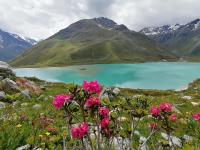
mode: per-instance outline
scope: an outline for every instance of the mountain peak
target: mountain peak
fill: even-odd
[[[109,29],[112,28],[114,28],[117,24],[117,23],[110,19],[103,17],[97,17],[99,18],[95,18],[91,19],[93,20],[99,25]]]

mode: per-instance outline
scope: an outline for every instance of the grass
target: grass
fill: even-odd
[[[22,97],[17,98],[13,101],[17,102],[15,106],[9,105],[5,108],[0,110],[0,116],[7,119],[1,119],[0,124],[0,149],[14,149],[20,146],[28,144],[50,149],[62,149],[62,144],[63,136],[68,136],[66,129],[66,123],[61,112],[56,110],[52,105],[52,97],[58,94],[65,93],[72,84],[56,83],[50,83],[39,80],[35,78],[27,78],[33,81],[39,86],[43,86],[43,90],[38,94],[31,94],[31,99],[27,99]],[[185,143],[183,147],[191,147],[191,149],[199,148],[200,146],[198,142],[197,143],[199,137],[198,132],[194,132],[194,124],[188,123],[187,118],[191,118],[192,113],[200,112],[200,106],[193,106],[190,101],[200,103],[200,97],[198,93],[200,92],[200,80],[196,80],[194,83],[190,84],[188,90],[179,92],[172,91],[148,90],[126,89],[120,89],[120,96],[127,98],[132,98],[136,96],[142,95],[150,101],[150,106],[158,105],[162,102],[168,102],[177,105],[177,109],[182,113],[178,113],[178,121],[174,128],[178,128],[172,133],[178,137],[181,137],[186,134],[195,137],[194,141],[191,143]],[[149,119],[145,118],[140,124],[138,130],[142,136],[148,136],[149,130],[148,125]],[[55,128],[57,132],[48,134],[47,136],[48,130],[42,127],[43,124],[41,122],[45,119],[40,120],[40,116],[44,116],[50,120],[53,120],[53,122],[49,123],[49,126]],[[151,142],[155,142],[161,139],[159,134],[153,138]],[[36,109],[36,110],[32,108],[35,104],[40,104],[42,108]],[[192,96],[192,100],[185,100],[181,97],[186,96]],[[69,146],[74,144],[74,141],[67,139],[67,143]],[[136,139],[134,145],[135,149],[139,144],[139,143]],[[149,143],[149,147],[153,149],[153,145]],[[17,127],[18,124],[22,125],[21,127]],[[136,134],[135,139],[139,138]],[[23,116],[27,116],[24,119]]]

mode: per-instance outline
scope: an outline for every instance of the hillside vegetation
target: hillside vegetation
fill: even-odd
[[[81,20],[60,31],[54,35],[47,39],[39,43],[23,54],[10,63],[15,66],[56,66],[62,66],[78,64],[85,64],[108,63],[131,63],[135,62],[158,61],[162,61],[163,59],[170,60],[174,60],[177,58],[169,52],[164,48],[157,44],[146,36],[136,32],[129,30],[126,26],[122,25],[118,25],[114,22],[106,18],[97,18],[93,19],[87,19]]]

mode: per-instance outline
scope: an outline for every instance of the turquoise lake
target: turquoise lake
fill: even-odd
[[[174,62],[175,63],[169,62],[158,62],[154,63],[129,64],[107,64],[85,65],[78,66],[60,67],[38,68],[22,68],[14,69],[17,75],[22,77],[25,76],[30,77],[34,76],[44,80],[56,82],[74,83],[81,84],[83,80],[91,81],[92,80],[98,80],[101,84],[109,86],[114,86],[130,88],[151,89],[159,89],[163,90],[168,89],[177,89],[186,86],[190,82],[200,77],[200,63]]]

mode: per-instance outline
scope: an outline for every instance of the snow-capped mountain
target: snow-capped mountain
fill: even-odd
[[[17,56],[22,53],[27,49],[31,47],[37,43],[35,40],[21,36],[1,30],[0,31],[0,60],[5,61],[9,61],[16,57]]]
[[[148,37],[161,44],[164,46],[166,46],[171,49],[171,51],[178,55],[190,57],[193,57],[193,54],[195,57],[199,56],[200,58],[200,19],[196,19],[184,25],[180,25],[178,24],[170,26],[171,25],[166,25],[161,27],[149,28],[145,28],[140,31],[140,33],[142,33],[148,36]]]
[[[176,30],[181,27],[183,26],[179,24],[174,24],[176,25],[166,25],[159,27],[148,27],[141,30],[140,33],[142,33],[148,36],[152,36],[155,35],[168,33]]]

